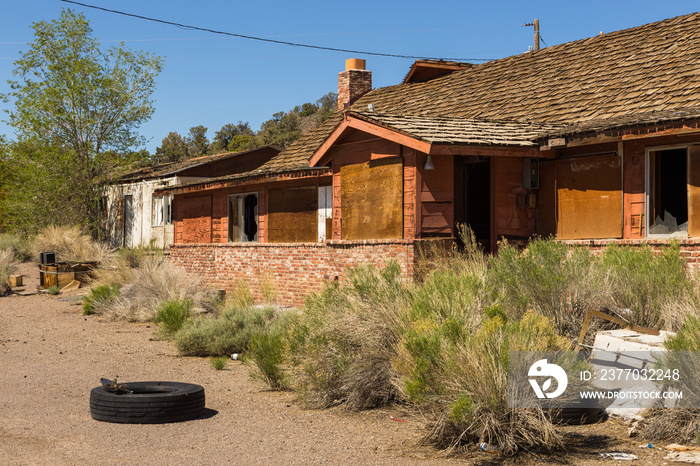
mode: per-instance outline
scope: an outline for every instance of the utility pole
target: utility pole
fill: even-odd
[[[522,26],[534,26],[534,49],[535,51],[540,50],[540,37],[539,20],[535,19],[533,23],[527,23]]]

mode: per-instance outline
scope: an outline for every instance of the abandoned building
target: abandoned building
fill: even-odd
[[[277,146],[266,146],[254,150],[235,153],[226,153],[201,157],[132,170],[122,174],[106,187],[103,199],[105,226],[112,247],[132,247],[152,245],[161,248],[167,248],[174,241],[173,210],[172,196],[154,196],[154,190],[161,188],[216,177],[223,174],[245,172],[255,169],[279,153],[282,149]]]
[[[343,275],[348,265],[397,261],[406,277],[412,276],[417,247],[424,242],[455,237],[457,224],[468,224],[486,250],[495,251],[499,241],[524,242],[533,235],[550,236],[595,248],[611,243],[662,245],[677,239],[692,263],[700,247],[700,12],[475,65],[425,60],[414,63],[402,84],[372,90],[371,75],[363,60],[350,59],[339,76],[339,109],[334,116],[289,147],[250,170],[157,188],[155,197],[174,198],[172,260],[216,287],[228,288],[238,280],[246,280],[258,297],[265,287],[274,286],[279,302],[298,304],[306,294]]]

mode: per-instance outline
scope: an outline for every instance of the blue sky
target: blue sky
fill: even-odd
[[[533,28],[521,26],[538,18],[544,46],[550,46],[694,12],[700,9],[697,0],[649,1],[588,0],[584,1],[417,1],[303,1],[123,0],[119,1],[79,0],[84,3],[188,25],[269,39],[368,52],[471,60],[500,58],[525,52],[533,43]],[[0,92],[8,92],[7,80],[12,78],[13,63],[33,39],[32,23],[59,18],[62,7],[83,12],[90,22],[94,35],[105,47],[123,43],[132,50],[141,50],[165,57],[165,68],[159,76],[153,118],[139,130],[148,140],[146,147],[152,153],[171,130],[184,136],[192,126],[206,125],[210,140],[224,124],[248,120],[255,131],[274,114],[317,99],[328,92],[337,91],[337,73],[343,71],[346,58],[364,58],[373,74],[374,88],[400,83],[414,60],[309,49],[224,36],[131,18],[53,0],[5,0],[0,18]],[[14,140],[12,129],[2,122],[0,133]],[[3,112],[12,104],[0,103]]]

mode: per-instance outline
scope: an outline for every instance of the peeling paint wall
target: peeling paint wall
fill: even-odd
[[[109,237],[108,241],[111,247],[130,247],[145,246],[153,242],[156,247],[167,248],[173,241],[174,229],[173,224],[165,224],[161,226],[153,226],[153,192],[157,189],[167,186],[171,186],[177,183],[177,177],[167,179],[142,181],[142,182],[111,185],[106,187],[104,199],[105,227]],[[132,214],[131,228],[125,222],[126,211],[125,196],[131,196]],[[129,232],[125,232],[125,228],[129,228]]]

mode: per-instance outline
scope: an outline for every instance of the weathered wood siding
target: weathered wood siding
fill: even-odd
[[[492,189],[495,208],[492,215],[492,229],[496,240],[502,237],[513,238],[527,238],[535,233],[535,209],[528,205],[528,196],[532,192],[523,188],[523,162],[521,157],[493,157],[491,166],[493,177]]]
[[[427,154],[418,154],[418,171],[420,175],[420,236],[452,236],[454,232],[454,157],[445,155],[441,156],[437,155],[430,156],[435,167],[432,171],[423,169],[427,158]]]

